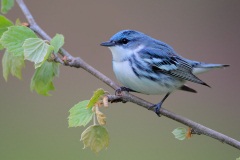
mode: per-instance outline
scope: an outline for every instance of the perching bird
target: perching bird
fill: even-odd
[[[155,39],[143,33],[133,30],[124,30],[117,33],[111,37],[109,41],[101,43],[101,46],[106,46],[111,50],[113,59],[112,58],[113,70],[117,79],[125,86],[120,88],[120,91],[130,91],[137,92],[145,94],[166,94],[164,98],[157,104],[153,106],[157,115],[160,115],[160,109],[163,103],[170,94],[175,90],[182,90],[196,93],[195,90],[185,85],[186,81],[189,81],[210,87],[208,85],[197,77],[194,75],[216,68],[222,68],[230,65],[218,64],[212,64],[195,61],[184,58],[177,54],[172,47],[165,43],[161,41]]]

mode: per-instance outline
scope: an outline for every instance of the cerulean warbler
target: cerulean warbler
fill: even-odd
[[[216,64],[212,64],[195,61],[184,58],[177,54],[172,47],[165,43],[161,41],[155,39],[143,33],[133,30],[124,30],[117,33],[111,37],[109,41],[101,43],[102,46],[106,46],[111,50],[113,59],[112,58],[113,69],[117,79],[125,86],[120,88],[120,91],[130,91],[137,92],[145,94],[166,94],[162,101],[157,104],[153,106],[157,115],[160,115],[160,109],[162,104],[167,97],[175,90],[182,90],[196,93],[196,91],[188,86],[184,85],[186,81],[190,81],[196,83],[208,86],[208,85],[197,77],[194,75],[208,71],[215,68],[222,68],[230,65]]]

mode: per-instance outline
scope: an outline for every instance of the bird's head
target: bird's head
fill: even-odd
[[[148,36],[140,32],[133,30],[124,30],[120,31],[111,37],[109,41],[101,43],[100,45],[103,46],[108,47],[111,51],[113,56],[113,60],[116,61],[122,61],[126,59],[131,56],[134,52],[135,51],[141,47],[145,46],[146,41],[148,37]]]

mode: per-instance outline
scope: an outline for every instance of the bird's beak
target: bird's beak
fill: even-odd
[[[104,42],[100,44],[101,46],[110,47],[115,46],[115,42],[111,41],[106,41],[108,42]]]

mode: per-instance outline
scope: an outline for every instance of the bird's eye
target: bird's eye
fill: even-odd
[[[122,45],[123,44],[126,44],[130,41],[128,39],[124,38],[121,40]]]

